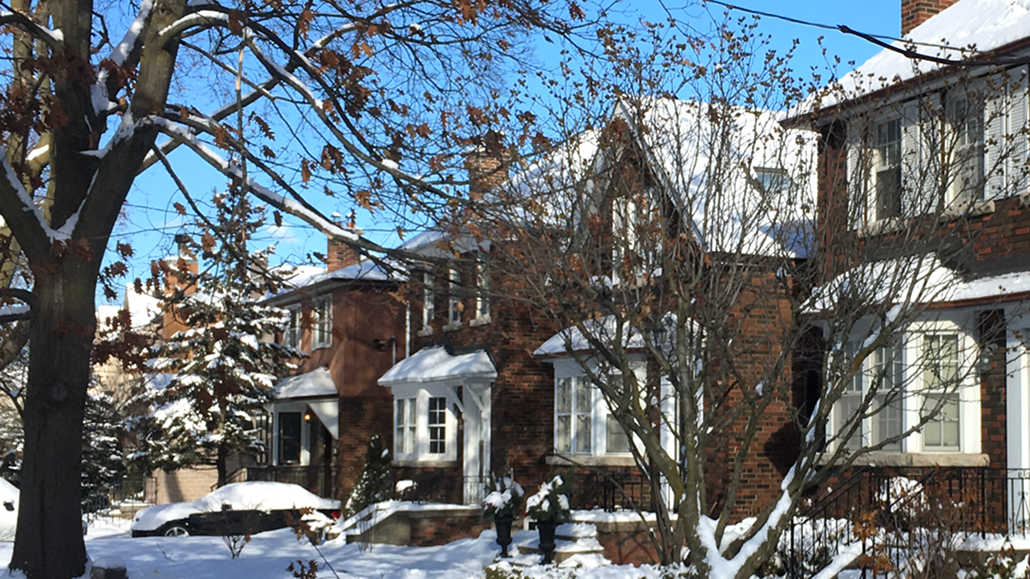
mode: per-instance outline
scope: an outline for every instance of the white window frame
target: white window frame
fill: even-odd
[[[923,426],[922,446],[925,452],[957,452],[961,449],[963,435],[961,417],[961,384],[956,384],[953,389],[946,386],[938,392],[934,392],[935,388],[936,374],[940,372],[954,372],[954,378],[960,377],[962,369],[960,359],[962,344],[961,336],[956,332],[930,332],[922,335],[921,393],[922,397],[921,411],[929,405],[937,404],[931,397],[947,397],[953,399],[955,410],[960,415],[953,418],[956,425],[956,444],[944,444],[943,422],[950,422],[947,404],[939,410],[939,414]],[[946,339],[954,341],[954,369],[948,370],[939,364],[940,360],[932,361],[927,359],[935,355],[931,348],[943,349],[943,343],[931,347],[930,342],[935,341],[942,342]],[[939,430],[939,444],[931,444],[929,432],[935,429]]]
[[[430,329],[435,317],[435,282],[434,275],[429,272],[423,272],[422,276],[423,286],[422,309],[422,324],[423,330]]]
[[[317,298],[313,303],[312,308],[312,349],[328,347],[332,345],[333,305],[332,295]]]
[[[297,350],[301,349],[301,340],[303,324],[302,323],[302,311],[299,305],[294,305],[286,308],[288,312],[288,317],[286,325],[284,329],[284,344]]]
[[[413,396],[394,398],[394,413],[393,417],[394,431],[394,457],[400,459],[414,457],[416,452],[417,412],[417,399]]]
[[[897,115],[889,115],[877,119],[872,125],[872,135],[871,151],[873,156],[872,171],[872,186],[870,190],[876,221],[883,221],[903,217],[902,199],[904,182],[902,176],[902,162],[905,152],[903,148],[903,119]],[[896,184],[890,183],[898,188],[894,194],[896,198],[891,200],[891,206],[896,204],[896,208],[887,211],[881,195],[881,181],[888,172],[892,173],[897,172]],[[883,135],[891,133],[891,125],[896,125],[897,135],[896,140],[885,140]],[[884,148],[893,145],[897,147],[897,159],[892,162],[893,154]]]
[[[483,322],[489,320],[491,313],[489,292],[490,290],[490,281],[488,269],[485,261],[479,260],[474,263],[477,292],[476,290],[474,321]]]
[[[981,407],[979,378],[975,370],[977,345],[971,328],[975,328],[975,313],[968,311],[938,312],[926,313],[921,319],[910,324],[897,338],[902,350],[901,378],[905,391],[901,404],[901,432],[906,431],[920,422],[924,399],[924,337],[928,335],[956,335],[958,351],[958,375],[960,379],[958,386],[959,439],[957,447],[931,447],[924,444],[922,432],[917,431],[902,439],[900,449],[884,449],[886,453],[899,454],[925,453],[940,455],[981,453]],[[842,425],[838,400],[831,415],[830,432],[838,433]],[[863,443],[868,444],[873,424],[868,422],[873,418],[866,418],[862,426]],[[854,344],[868,336],[866,323],[856,325]],[[867,375],[877,363],[873,352],[863,365],[863,376]],[[856,345],[849,345],[850,352],[857,349]],[[866,387],[863,377],[863,393]],[[847,444],[838,440],[836,444]]]
[[[963,87],[950,90],[946,96],[946,129],[951,150],[949,183],[947,205],[962,207],[986,199],[988,194],[985,180],[986,158],[986,136],[985,117],[986,105],[983,93]],[[971,132],[973,136],[972,142],[969,137]],[[972,112],[973,121],[969,120]]]
[[[554,360],[554,411],[552,421],[553,450],[559,455],[585,457],[631,457],[631,451],[607,452],[607,434],[610,412],[602,394],[595,385],[587,383],[588,379],[579,361],[569,358]],[[589,447],[584,449],[576,433],[576,416],[588,416],[590,426]],[[558,397],[562,382],[568,383],[572,393],[573,405],[570,412],[558,412]],[[570,426],[569,449],[561,449],[558,444],[560,433],[559,418],[569,416]],[[646,380],[646,364],[641,360],[634,360],[631,364],[631,368],[642,385]],[[585,385],[588,399],[581,405],[577,404],[577,384]],[[636,443],[630,435],[630,444]],[[617,379],[617,373],[612,379]]]
[[[448,325],[453,326],[460,325],[462,321],[462,302],[460,294],[461,280],[460,270],[457,268],[450,268],[448,272]]]
[[[421,465],[432,466],[457,462],[457,449],[461,442],[457,437],[457,417],[453,409],[458,405],[455,390],[457,385],[445,382],[432,384],[404,384],[391,386],[394,401],[393,412],[393,420],[395,437],[394,446],[394,462],[403,465]],[[445,398],[443,427],[444,431],[444,452],[438,453],[430,452],[430,402],[431,398]],[[403,426],[412,437],[411,448],[404,448],[396,436],[397,428]],[[405,399],[405,410],[410,414],[398,423],[398,403]],[[409,422],[411,409],[410,403],[414,405],[414,425]]]
[[[873,387],[877,386],[877,400],[872,400],[866,411],[870,411],[884,404],[883,395],[904,386],[904,372],[905,354],[903,344],[898,342],[890,346],[878,348],[869,354],[863,362],[859,372],[850,378],[834,410],[833,416],[834,424],[832,432],[838,432],[849,421],[850,417],[867,397]],[[883,438],[900,435],[903,430],[904,415],[902,397],[892,401],[878,412],[863,418],[862,423],[850,439],[837,441],[850,449],[878,444]],[[879,414],[893,411],[897,413],[897,426],[885,434],[881,433],[884,417]],[[859,347],[858,342],[849,342],[846,349],[849,357],[857,354]],[[900,439],[896,444],[884,446],[882,450],[889,452],[901,452],[902,444]],[[889,367],[883,368],[889,362]]]
[[[428,453],[434,455],[442,455],[446,453],[447,441],[446,417],[447,409],[447,397],[443,396],[430,396],[427,400],[427,431]]]

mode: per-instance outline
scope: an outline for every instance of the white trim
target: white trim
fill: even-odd
[[[451,385],[440,383],[436,384],[415,384],[391,385],[393,396],[393,429],[397,427],[397,399],[413,399],[415,404],[415,438],[412,452],[406,453],[397,452],[397,443],[395,439],[394,462],[398,464],[419,464],[435,462],[451,462],[457,460],[457,418],[454,412],[454,406],[459,402]],[[445,453],[429,453],[429,426],[428,421],[429,399],[433,397],[442,397],[446,399],[445,414]]]
[[[580,457],[630,457],[632,452],[607,452],[607,418],[610,412],[600,391],[594,384],[587,385],[592,396],[589,403],[591,428],[590,450],[586,452],[577,452],[574,437],[570,438],[570,447],[567,451],[557,449],[558,432],[557,409],[552,414],[552,447],[556,453],[568,456],[574,460],[579,460]],[[559,381],[566,379],[573,379],[571,386],[575,390],[576,381],[585,379],[585,372],[580,362],[573,358],[557,358],[552,361],[554,365],[554,387],[555,405]],[[639,384],[646,385],[646,363],[641,359],[635,357],[629,362]],[[575,428],[574,416],[570,428],[574,434]],[[595,366],[593,360],[585,363]],[[631,444],[637,444],[635,440],[631,438]]]
[[[333,315],[334,301],[331,294],[317,298],[313,301],[312,305],[311,342],[312,340],[311,350],[322,348],[331,347],[333,340]],[[325,320],[323,320],[323,312],[321,311],[324,306],[325,310]],[[324,336],[320,327],[324,325]]]

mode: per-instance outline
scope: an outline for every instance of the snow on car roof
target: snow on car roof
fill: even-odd
[[[135,515],[132,526],[134,530],[155,530],[170,521],[186,518],[192,514],[207,512],[217,512],[223,510],[223,505],[230,505],[232,510],[251,510],[266,511],[308,508],[325,509],[336,509],[340,507],[339,501],[320,497],[297,485],[288,483],[257,481],[226,484],[196,501],[172,503],[146,508]]]

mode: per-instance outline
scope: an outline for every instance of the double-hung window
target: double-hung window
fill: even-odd
[[[962,204],[966,204],[984,199],[985,186],[984,173],[984,131],[983,120],[984,112],[982,99],[971,93],[961,92],[949,96],[947,110],[948,125],[950,130],[953,149],[951,164],[952,169],[949,176],[952,201]]]
[[[434,277],[431,273],[425,272],[422,277],[423,285],[422,322],[423,328],[430,328],[435,316],[435,302]]]
[[[882,220],[897,217],[901,214],[901,164],[902,154],[901,119],[895,118],[877,124],[875,132],[875,187],[877,220]]]
[[[477,290],[475,304],[476,309],[475,314],[475,319],[484,319],[490,317],[490,300],[489,296],[490,286],[490,281],[485,262],[480,261],[475,264]]]
[[[958,450],[960,446],[959,408],[960,404],[958,350],[958,336],[954,334],[932,334],[924,337],[923,358],[923,394],[922,417],[925,422],[922,431],[923,450]]]
[[[454,267],[449,270],[448,299],[448,324],[460,324],[462,320],[462,303],[460,293],[460,271]]]
[[[313,314],[314,318],[313,323],[312,349],[330,346],[332,341],[332,301],[331,296],[326,296],[315,301],[313,308]]]
[[[630,452],[630,440],[628,435],[616,419],[608,410],[601,393],[589,380],[585,375],[559,377],[555,382],[555,451],[561,454],[584,455],[624,454]],[[617,374],[610,377],[613,381],[623,379]]]
[[[416,398],[396,398],[395,403],[395,455],[401,457],[413,455],[415,451],[416,437]]]
[[[847,439],[840,442],[848,449],[877,445],[894,438],[892,442],[883,446],[883,450],[900,451],[900,436],[902,423],[903,375],[903,359],[900,344],[876,349],[863,361],[862,368],[848,380],[835,407],[834,419],[837,432],[843,437],[856,421],[860,421]],[[858,353],[858,344],[849,344],[848,351],[852,357]]]
[[[284,334],[284,341],[285,345],[298,350],[300,346],[301,328],[301,311],[299,307],[293,307],[288,309],[288,319]]]
[[[446,410],[447,406],[445,397],[430,397],[428,401],[428,437],[429,447],[428,452],[431,454],[444,454],[446,450]]]

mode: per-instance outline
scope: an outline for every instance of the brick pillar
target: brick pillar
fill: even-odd
[[[901,32],[903,36],[930,18],[955,3],[958,0],[901,0]]]

